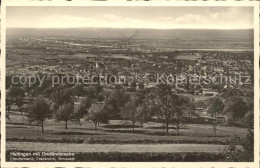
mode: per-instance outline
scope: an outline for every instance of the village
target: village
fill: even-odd
[[[20,36],[9,36],[7,41],[6,78],[6,91],[7,142],[11,144],[17,141],[25,143],[36,138],[41,142],[51,146],[51,142],[72,143],[79,143],[86,146],[91,143],[120,144],[127,144],[131,143],[138,144],[163,142],[170,145],[190,143],[198,144],[202,147],[209,144],[214,145],[206,150],[213,160],[222,160],[225,156],[211,153],[218,150],[219,144],[223,150],[235,133],[242,137],[246,137],[247,130],[253,128],[253,106],[254,89],[253,85],[254,73],[253,65],[254,61],[253,52],[250,48],[251,43],[241,43],[238,49],[231,49],[232,42],[228,43],[225,49],[221,49],[222,43],[217,45],[213,43],[205,44],[205,50],[196,48],[197,43],[191,40],[183,42],[184,46],[190,44],[189,49],[171,47],[175,44],[179,44],[180,39],[139,39],[133,35],[123,39],[107,38],[102,39],[88,38],[71,38],[56,36],[51,37],[40,35]],[[34,118],[41,109],[46,109],[43,113],[44,119]],[[45,107],[35,111],[31,108],[38,108],[38,104]],[[194,147],[191,151],[195,152],[201,152],[199,148]],[[53,151],[50,147],[43,151]],[[198,158],[206,157],[200,153]],[[16,125],[24,125],[20,128],[16,128]],[[28,132],[29,128],[36,136]],[[26,79],[34,79],[33,83]],[[101,155],[99,159],[105,159]],[[40,82],[35,79],[42,79]]]

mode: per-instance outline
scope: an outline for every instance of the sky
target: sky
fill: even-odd
[[[13,6],[11,7],[7,7],[6,14],[6,21],[7,27],[34,28],[77,28],[81,27],[110,28],[139,28],[162,29],[182,29],[180,28],[189,29],[242,29],[253,28],[253,7],[107,7],[56,7],[41,7],[43,6],[35,7],[17,7]]]

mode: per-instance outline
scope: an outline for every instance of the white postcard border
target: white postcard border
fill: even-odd
[[[2,1],[1,12],[1,68],[1,112],[2,110],[1,119],[1,166],[4,167],[91,167],[95,167],[132,168],[139,168],[150,167],[154,168],[167,167],[176,168],[174,167],[187,168],[194,167],[207,168],[227,168],[232,167],[239,168],[243,168],[247,167],[252,168],[259,168],[259,2],[237,1],[205,1],[168,1],[151,1],[147,2],[143,1],[127,1],[89,1],[62,1],[58,2],[46,1],[26,1],[22,0],[18,1],[7,1]],[[6,162],[5,151],[6,151],[5,144],[5,130],[5,90],[5,68],[6,50],[6,7],[9,6],[253,6],[254,8],[254,94],[254,133],[255,137],[254,146],[255,153],[254,158],[254,162]]]

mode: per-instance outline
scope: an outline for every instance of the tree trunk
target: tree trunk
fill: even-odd
[[[97,128],[97,122],[94,122],[95,126],[95,131]]]
[[[133,127],[132,132],[134,135],[134,129],[135,123],[133,121]]]
[[[20,110],[21,114],[22,115],[23,115],[22,111],[22,107]]]
[[[162,125],[163,129],[163,133],[165,130],[165,123],[163,119],[163,127]]]
[[[180,133],[180,129],[181,119],[180,115],[182,114],[178,113],[177,126],[177,134],[179,137]]]
[[[43,121],[41,121],[42,133],[44,133],[44,128]]]
[[[213,125],[214,136],[215,134],[216,136],[216,125]]]
[[[68,121],[65,121],[65,128],[67,131],[68,127]]]
[[[179,137],[179,133],[180,125],[179,127],[180,124],[178,120],[177,125],[177,134]]]
[[[167,118],[166,120],[166,136],[170,135],[169,134],[169,122]]]

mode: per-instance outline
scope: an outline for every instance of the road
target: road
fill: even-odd
[[[28,142],[7,142],[7,150],[11,150],[32,151],[63,152],[82,152],[86,153],[99,152],[118,152],[131,153],[154,152],[163,152],[170,153],[175,152],[173,153],[184,152],[197,152],[218,153],[224,150],[225,145],[200,144],[80,144],[58,143],[50,143]]]

